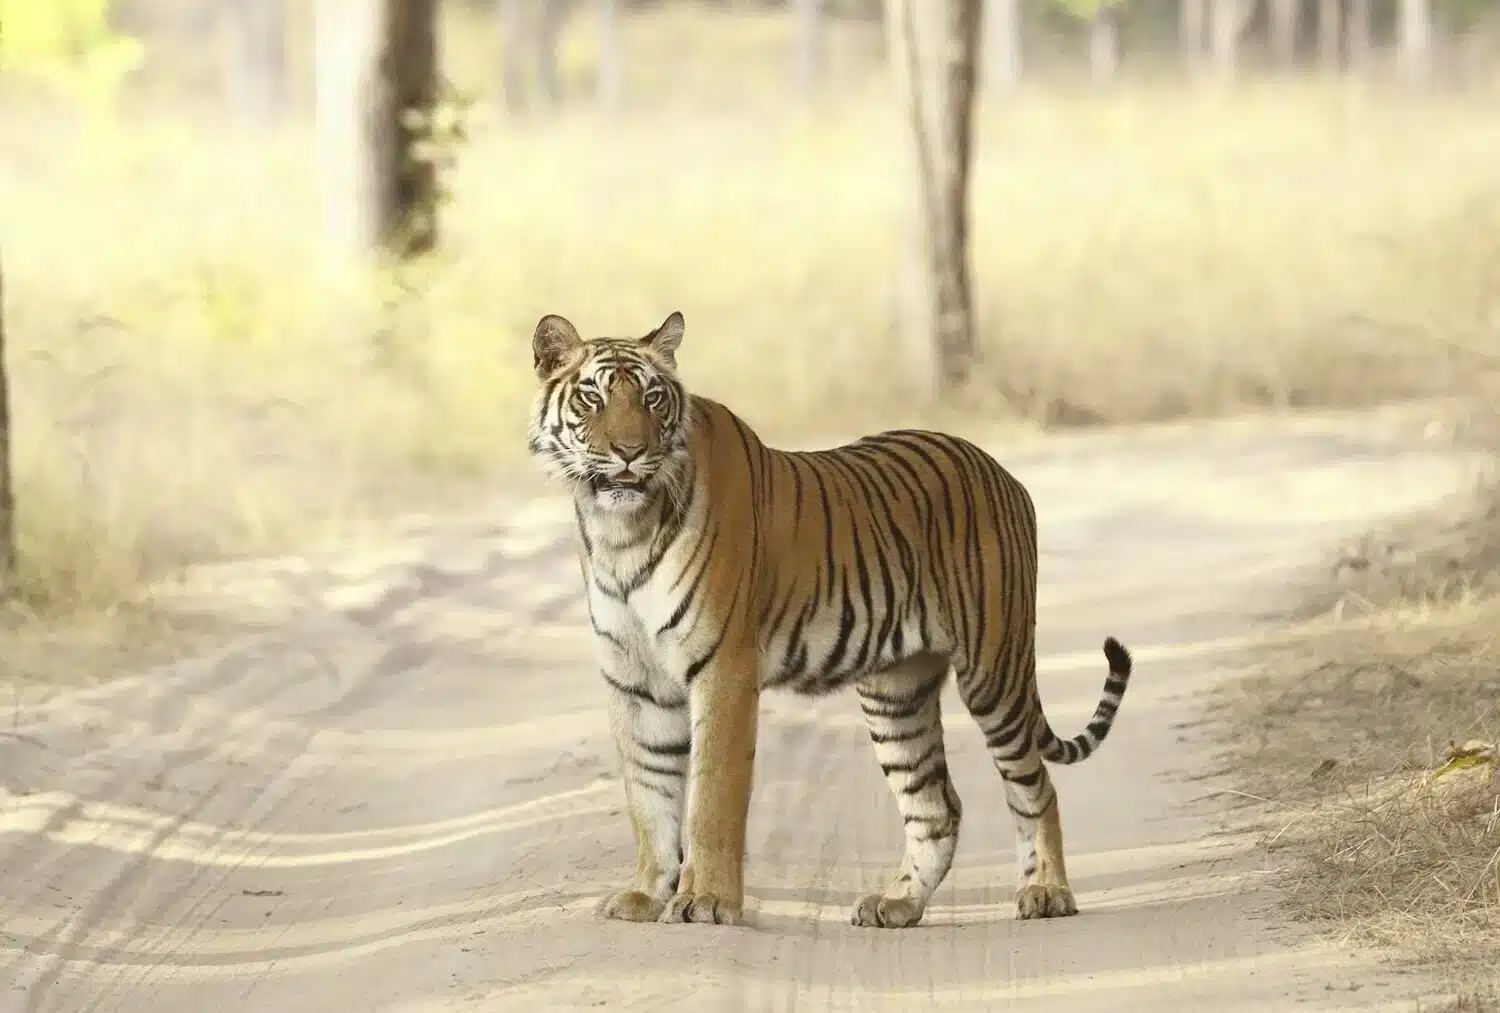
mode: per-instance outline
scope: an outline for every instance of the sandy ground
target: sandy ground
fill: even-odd
[[[743,1010],[1024,1010],[1077,1011],[1408,1009],[1423,983],[1314,943],[1279,920],[1250,838],[1223,832],[1211,747],[1197,731],[1204,691],[1229,674],[1224,659],[1257,635],[1330,541],[1429,502],[1461,485],[1479,462],[1399,425],[1319,419],[1076,437],[996,451],[1032,489],[1042,521],[1041,685],[1053,725],[1069,735],[1088,718],[1105,672],[1099,642],[1114,633],[1134,650],[1137,671],[1112,738],[1089,763],[1056,771],[1079,917],[1040,923],[1013,921],[1012,833],[1002,794],[975,727],[949,700],[950,764],[967,816],[956,865],[921,927],[898,933],[850,928],[846,918],[856,894],[881,887],[901,854],[900,824],[852,699],[766,699],[748,852],[749,924],[740,928],[608,924],[591,913],[596,898],[629,882],[634,857],[587,640],[566,511],[552,500],[510,517],[418,524],[380,550],[210,571],[194,600],[264,624],[220,653],[91,688],[28,701],[0,724],[0,1011],[130,1011]]]

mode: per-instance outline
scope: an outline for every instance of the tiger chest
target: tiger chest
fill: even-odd
[[[617,686],[634,693],[645,693],[663,705],[685,699],[690,672],[714,643],[717,626],[702,603],[689,599],[686,582],[675,580],[680,568],[668,555],[642,580],[638,561],[626,558],[596,557],[591,561],[587,592],[597,654],[603,675]]]

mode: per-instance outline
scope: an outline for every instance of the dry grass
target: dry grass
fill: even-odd
[[[1332,565],[1331,580],[1307,596],[1293,615],[1296,620],[1335,612],[1341,617],[1374,615],[1393,610],[1432,610],[1486,600],[1500,593],[1500,490],[1493,475],[1469,494],[1456,496],[1428,514],[1404,520],[1388,529],[1369,532],[1340,549]]]
[[[1493,1010],[1500,989],[1500,827],[1500,781],[1493,764],[1431,777],[1443,764],[1449,742],[1500,742],[1500,601],[1493,572],[1500,535],[1500,487],[1487,485],[1438,516],[1365,538],[1344,554],[1338,586],[1315,596],[1315,606],[1359,619],[1336,626],[1324,637],[1265,659],[1265,674],[1236,685],[1226,700],[1241,791],[1275,803],[1266,814],[1268,847],[1285,873],[1282,886],[1291,911],[1350,940],[1387,947],[1439,971],[1466,994],[1454,1010]]]
[[[922,350],[900,348],[889,324],[904,192],[898,159],[903,135],[862,36],[839,43],[845,78],[874,74],[811,110],[794,110],[734,69],[740,59],[771,82],[781,33],[700,13],[697,21],[633,22],[634,94],[675,96],[610,123],[580,111],[550,122],[483,120],[455,175],[445,254],[412,275],[375,328],[319,280],[310,138],[296,124],[275,136],[241,134],[189,114],[141,113],[115,134],[79,133],[15,107],[0,107],[0,220],[4,220],[24,573],[17,615],[98,611],[187,560],[280,548],[473,489],[519,461],[529,391],[529,331],[542,312],[566,312],[587,332],[641,332],[678,307],[689,320],[682,365],[695,388],[726,399],[779,440],[929,419],[956,426],[1009,417],[1031,425],[1126,422],[1280,406],[1351,405],[1449,390],[1470,363],[1451,348],[1493,340],[1500,287],[1500,126],[1489,94],[1409,100],[1311,81],[1247,87],[1234,94],[1138,84],[1105,94],[1038,91],[982,111],[973,187],[974,283],[984,352],[978,380],[965,399],[934,407],[921,380]],[[493,61],[461,23],[450,27],[458,84],[487,88]],[[586,33],[568,41],[564,69],[582,79]]]

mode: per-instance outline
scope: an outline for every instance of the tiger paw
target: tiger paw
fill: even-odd
[[[627,890],[604,898],[599,907],[599,913],[607,919],[635,922],[646,922],[655,921],[662,912],[664,904],[649,895],[637,890]]]
[[[851,924],[858,927],[868,927],[898,929],[916,925],[923,917],[924,907],[910,898],[887,898],[879,894],[872,894],[860,898],[854,905],[851,917]]]
[[[741,905],[733,905],[716,895],[707,893],[678,893],[667,902],[657,920],[663,923],[680,923],[737,925],[741,922],[742,910]]]
[[[1078,909],[1071,889],[1065,886],[1031,884],[1018,890],[1015,897],[1017,919],[1024,920],[1071,916],[1077,914]]]

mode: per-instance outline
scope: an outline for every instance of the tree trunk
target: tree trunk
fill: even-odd
[[[1022,73],[1022,24],[1020,0],[984,0],[983,24],[984,50],[982,69],[985,88],[992,95],[1009,93],[1019,85]]]
[[[316,4],[305,0],[294,2],[280,0],[283,27],[282,46],[282,89],[284,110],[311,111],[315,108],[316,83]]]
[[[1409,84],[1422,85],[1429,80],[1432,68],[1432,21],[1430,0],[1400,0],[1399,11],[1398,68],[1403,79]]]
[[[1095,85],[1106,85],[1114,79],[1119,60],[1119,43],[1116,17],[1112,10],[1102,7],[1095,15],[1090,23],[1089,46],[1089,62],[1091,79]]]
[[[239,115],[249,121],[265,122],[276,118],[284,109],[286,61],[285,54],[286,28],[282,0],[231,0],[224,8],[227,54],[224,85],[229,106]]]
[[[826,51],[826,12],[823,0],[792,0],[795,32],[794,85],[797,95],[805,101],[812,98],[820,91],[824,76]]]
[[[435,105],[438,93],[435,0],[317,0],[317,122],[322,189],[330,246],[346,255],[388,254],[403,259],[431,250],[437,239],[437,177],[432,161],[413,157],[412,145],[425,129],[420,115],[413,121],[410,113],[427,114]]]
[[[903,96],[910,130],[909,154],[915,169],[910,273],[902,287],[905,330],[914,347],[929,348],[936,387],[948,391],[965,385],[971,374],[976,349],[968,268],[968,175],[971,157],[973,99],[980,25],[979,4],[965,0],[887,0],[886,21],[889,51],[898,92]]]
[[[3,265],[0,265],[0,599],[8,597],[12,590],[17,559],[11,455],[11,423],[6,356]]]
[[[1179,46],[1181,58],[1184,66],[1190,73],[1197,73],[1202,69],[1208,20],[1206,0],[1180,0],[1179,13]]]
[[[558,53],[562,30],[566,22],[568,11],[568,0],[536,0],[540,6],[535,43],[537,97],[547,108],[554,109],[562,103],[562,91],[558,70]]]
[[[1372,51],[1372,19],[1371,0],[1351,0],[1345,30],[1347,59],[1352,70],[1367,71],[1370,67]]]
[[[1318,15],[1318,41],[1319,63],[1323,70],[1333,72],[1339,69],[1341,61],[1340,43],[1343,33],[1341,0],[1319,0]]]
[[[1239,41],[1253,8],[1248,0],[1214,0],[1210,5],[1210,21],[1209,30],[1212,56],[1215,73],[1226,81],[1236,77],[1238,72]]]
[[[562,31],[570,9],[570,0],[500,0],[498,9],[502,51],[501,74],[505,105],[513,115],[536,109],[553,108],[561,103],[562,93],[558,64],[558,50]],[[617,5],[601,0],[601,29],[606,16],[616,13]]]
[[[524,62],[524,57],[529,48],[526,39],[526,7],[529,0],[500,0],[498,10],[499,30],[501,37],[501,82],[504,104],[511,114],[523,113],[530,103],[530,88]]]
[[[619,0],[598,0],[598,65],[596,85],[598,102],[605,110],[617,110],[623,102],[623,62],[620,35]]]
[[[1270,47],[1273,61],[1280,70],[1289,70],[1295,66],[1301,7],[1301,0],[1270,0],[1269,14],[1270,18]]]

